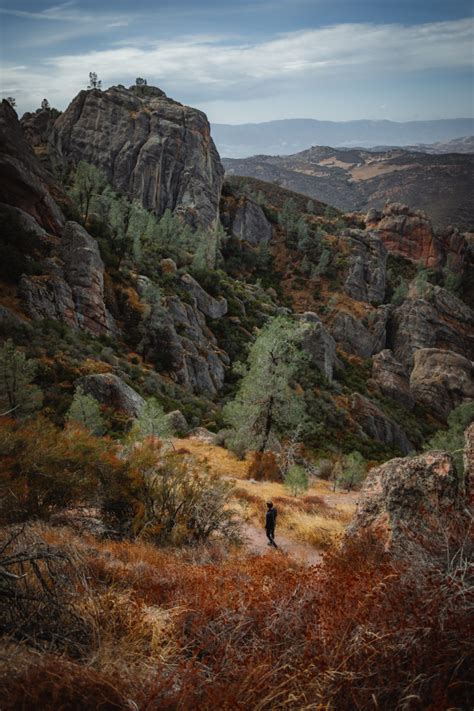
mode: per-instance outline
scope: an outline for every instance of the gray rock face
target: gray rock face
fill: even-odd
[[[58,234],[64,223],[64,218],[59,208],[49,194],[49,189],[52,181],[37,160],[32,148],[26,140],[15,112],[8,102],[4,101],[0,104],[0,202],[19,208],[33,217],[40,226],[47,231]]]
[[[386,285],[386,271],[387,251],[383,243],[375,234],[358,229],[351,229],[343,232],[343,237],[347,238],[351,246],[349,272],[344,285],[345,292],[354,299],[374,304],[380,304],[384,300]]]
[[[410,387],[407,369],[400,363],[395,358],[391,350],[386,349],[374,356],[372,363],[372,380],[378,387],[382,394],[398,402],[408,410],[412,410],[415,403]]]
[[[339,311],[334,318],[330,329],[334,338],[344,351],[350,354],[358,355],[362,358],[369,358],[376,350],[385,347],[384,328],[382,334],[378,330],[376,334],[372,333],[363,323],[351,315],[345,312]]]
[[[354,418],[360,426],[363,433],[381,443],[390,446],[398,447],[400,451],[407,454],[414,449],[412,445],[403,429],[396,423],[388,418],[374,403],[359,394],[353,393],[351,400],[351,410]]]
[[[204,314],[198,307],[196,299],[190,304],[183,302],[177,295],[168,298],[163,307],[152,308],[148,319],[144,324],[145,335],[140,348],[147,359],[153,362],[161,363],[164,348],[168,355],[167,364],[160,368],[170,371],[181,385],[198,394],[215,395],[224,383],[225,370],[229,363],[228,355],[218,348],[215,337],[207,326]]]
[[[392,348],[398,360],[411,369],[413,364],[413,358],[415,351],[423,348],[438,348],[454,351],[472,360],[474,345],[474,314],[466,304],[449,292],[437,286],[429,286],[423,298],[411,292],[401,306],[394,310],[389,326],[390,337],[388,345]]]
[[[327,380],[331,381],[333,377],[333,373],[336,357],[336,344],[334,338],[327,332],[318,316],[314,313],[308,312],[298,317],[304,322],[306,326],[303,339],[301,345],[302,350],[308,353],[312,364],[323,373]]]
[[[104,267],[97,242],[78,223],[68,222],[65,228],[61,245],[61,253],[64,263],[64,272],[66,281],[70,287],[77,317],[78,325],[96,335],[111,333],[111,318],[107,312],[104,300]]]
[[[236,210],[231,229],[233,235],[240,240],[245,241],[254,246],[262,243],[267,243],[271,240],[272,234],[272,228],[261,207],[256,203],[248,198],[241,200]]]
[[[227,313],[227,302],[225,298],[221,297],[217,299],[208,294],[190,274],[183,274],[181,278],[182,287],[192,295],[195,301],[196,307],[205,315],[212,319],[219,319]]]
[[[38,276],[29,276],[23,275],[18,286],[18,294],[28,315],[35,319],[50,319],[60,321],[73,328],[79,327],[74,299],[71,288],[62,276],[49,274]]]
[[[474,397],[474,364],[459,354],[448,351],[433,349],[420,349],[414,353],[414,366],[410,378],[410,386],[415,400],[426,407],[439,418],[445,420],[453,408]]]
[[[462,506],[464,498],[451,456],[443,452],[432,452],[411,458],[400,458],[394,459],[370,471],[365,482],[358,502],[356,515],[348,530],[349,535],[368,529],[374,531],[389,549],[403,542],[407,536],[430,533],[433,529],[438,530],[441,523],[448,520],[454,510]]]
[[[117,190],[131,198],[137,198],[144,207],[159,216],[168,208],[182,215],[190,225],[208,227],[216,221],[223,178],[223,168],[211,137],[209,124],[204,113],[171,100],[159,90],[149,86],[141,93],[119,86],[103,91],[95,90],[81,91],[55,123],[50,139],[52,150],[65,159],[82,160],[93,164],[103,171],[109,181]]]
[[[77,381],[82,387],[85,393],[91,395],[100,403],[122,412],[129,417],[137,418],[145,403],[144,399],[132,388],[125,383],[122,379],[115,375],[110,373],[104,374],[95,374],[84,376]]]

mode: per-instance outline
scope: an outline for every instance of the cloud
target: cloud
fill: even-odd
[[[199,36],[163,41],[147,38],[121,46],[78,54],[65,54],[45,59],[42,65],[33,67],[27,72],[16,67],[4,68],[5,92],[15,93],[20,104],[22,97],[31,96],[38,106],[38,97],[47,96],[60,107],[84,85],[89,71],[96,71],[105,85],[112,83],[132,83],[136,76],[146,76],[148,81],[169,89],[177,96],[195,96],[198,92],[202,102],[232,96],[240,100],[248,95],[267,94],[286,88],[308,85],[319,77],[360,76],[383,72],[405,73],[439,69],[456,69],[470,66],[472,48],[473,20],[467,19],[406,26],[399,24],[343,24],[282,34],[264,41],[247,43],[230,38]]]

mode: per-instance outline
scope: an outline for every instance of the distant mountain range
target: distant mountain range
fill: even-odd
[[[472,230],[474,225],[474,205],[472,199],[472,190],[474,183],[474,155],[457,153],[431,154],[400,149],[381,151],[358,149],[339,149],[319,146],[288,156],[273,156],[259,155],[242,159],[222,159],[228,175],[246,176],[274,183],[332,205],[344,211],[360,210],[365,211],[372,207],[381,208],[388,202],[401,202],[424,210],[437,227],[442,228],[452,224],[466,230]]]
[[[424,150],[421,145],[426,144],[441,143],[474,135],[474,118],[449,119],[406,122],[402,123],[385,120],[362,120],[342,122],[322,121],[311,119],[288,119],[259,123],[232,125],[216,123],[212,125],[212,135],[221,156],[235,158],[247,157],[258,154],[279,155],[289,155],[316,146],[354,147],[371,148],[379,146],[417,146],[417,150]]]

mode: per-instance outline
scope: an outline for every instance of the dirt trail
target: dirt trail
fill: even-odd
[[[314,565],[319,563],[322,558],[322,552],[310,545],[300,542],[295,542],[282,533],[279,532],[277,527],[275,538],[278,548],[275,549],[268,545],[268,541],[266,537],[264,527],[260,528],[250,523],[245,523],[243,527],[243,531],[247,542],[247,546],[249,551],[257,555],[262,555],[272,552],[276,555],[283,553],[287,554],[309,565]]]

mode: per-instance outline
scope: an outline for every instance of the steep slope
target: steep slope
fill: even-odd
[[[474,224],[474,210],[472,206],[471,192],[474,181],[474,158],[470,155],[453,154],[433,155],[396,149],[383,152],[376,152],[358,149],[337,149],[317,146],[305,151],[288,156],[265,156],[259,155],[244,159],[224,159],[223,162],[228,175],[250,176],[263,180],[276,182],[285,187],[331,204],[344,211],[355,210],[365,211],[371,207],[380,209],[388,202],[403,202],[425,211],[436,227],[443,228],[453,224],[463,229],[470,229]]]
[[[135,175],[142,159],[168,196],[181,196],[161,220],[155,220],[156,205],[137,213],[135,225],[119,242],[114,226],[119,208],[131,213],[134,184],[127,180],[121,197],[101,187],[89,215],[81,214],[73,202],[76,176],[73,165],[62,186],[35,156],[12,109],[4,102],[0,115],[6,156],[3,160],[2,253],[0,326],[2,338],[10,337],[40,364],[38,382],[44,390],[46,411],[61,425],[76,385],[94,382],[93,392],[107,414],[109,431],[120,435],[131,415],[114,405],[132,391],[134,403],[155,395],[167,410],[181,409],[189,426],[203,425],[217,431],[223,427],[222,406],[238,388],[239,377],[231,365],[246,358],[249,346],[269,317],[285,314],[306,325],[301,346],[308,363],[297,378],[313,428],[305,440],[309,451],[362,452],[366,458],[378,460],[422,446],[426,437],[443,424],[453,408],[470,398],[473,316],[468,306],[445,286],[464,296],[471,254],[466,240],[456,229],[437,234],[426,215],[396,202],[377,212],[341,214],[323,204],[266,181],[232,178],[221,187],[222,168],[210,142],[204,147],[202,133],[179,144],[179,164],[166,153],[173,142],[163,136],[171,115],[185,111],[153,87],[145,97],[119,87],[106,92],[84,91],[51,126],[45,121],[34,148],[43,155],[47,139],[49,161],[65,175],[69,163],[88,156],[113,181]],[[145,114],[152,106],[152,119],[141,117],[153,131],[140,149],[131,174],[122,170],[121,158],[110,148],[112,132],[127,156],[134,154],[127,140],[131,105]],[[183,228],[184,219],[210,225],[219,210],[221,231]],[[332,149],[320,149],[319,160],[333,160]],[[444,383],[432,381],[445,368],[450,374]],[[29,117],[27,135],[35,136],[35,121]],[[189,166],[198,163],[194,176],[178,166]],[[447,404],[441,409],[436,402],[441,396]],[[192,190],[201,198],[190,204]],[[112,211],[103,212],[108,200]]]

